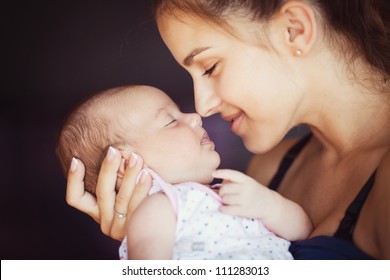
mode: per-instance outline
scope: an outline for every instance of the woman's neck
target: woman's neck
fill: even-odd
[[[341,157],[365,150],[368,151],[390,147],[390,91],[389,82],[378,85],[369,85],[353,81],[344,70],[337,71],[324,71],[321,76],[321,79],[315,82],[309,92],[308,102],[305,113],[303,121],[311,127],[313,133],[322,145],[325,150],[337,157]]]

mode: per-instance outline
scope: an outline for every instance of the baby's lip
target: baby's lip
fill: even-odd
[[[210,138],[207,133],[208,132],[205,132],[201,140],[201,144],[206,144],[212,142]]]

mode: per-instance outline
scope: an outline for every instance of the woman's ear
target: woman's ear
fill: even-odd
[[[280,15],[283,19],[284,37],[284,42],[287,47],[289,52],[297,56],[304,55],[309,52],[312,48],[316,40],[317,36],[317,24],[313,8],[309,5],[301,1],[286,1],[282,6],[280,10]]]

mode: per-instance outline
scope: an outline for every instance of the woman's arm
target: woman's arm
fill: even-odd
[[[128,254],[129,259],[147,260],[148,259],[172,259],[172,255],[175,237],[176,223],[176,218],[171,205],[167,197],[163,193],[158,193],[147,197],[136,210],[130,219],[127,228]]]
[[[83,163],[79,160],[75,159],[72,163],[68,173],[66,199],[67,203],[90,216],[101,225],[101,229],[103,233],[117,240],[122,240],[125,235],[125,225],[127,220],[145,197],[147,196],[151,185],[151,178],[148,174],[145,178],[137,183],[137,177],[143,166],[142,158],[139,155],[135,166],[126,169],[120,189],[117,194],[115,190],[117,175],[121,161],[121,154],[115,149],[108,149],[108,153],[102,163],[96,188],[96,198],[91,194],[85,191],[84,184],[84,179],[85,169]],[[115,214],[114,209],[119,213],[123,213],[127,215],[127,219]]]
[[[309,218],[304,211],[298,204],[283,197],[276,192],[271,190],[250,177],[238,171],[232,170],[218,170],[214,172],[215,178],[219,178],[224,180],[223,185],[220,189],[219,193],[223,200],[224,205],[220,207],[220,211],[227,214],[259,219],[263,222],[265,226],[277,235],[292,241],[297,240],[304,239],[312,232],[312,225]]]

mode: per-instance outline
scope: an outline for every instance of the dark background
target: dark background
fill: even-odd
[[[84,1],[60,0],[43,4],[38,1],[13,1],[2,7],[2,80],[0,124],[0,142],[2,150],[0,154],[1,185],[0,190],[0,259],[117,259],[119,243],[102,234],[98,225],[88,216],[68,206],[65,201],[66,180],[61,172],[54,153],[57,130],[66,114],[77,102],[94,92],[111,87],[132,83],[153,85],[165,91],[179,104],[183,111],[193,111],[192,83],[188,74],[177,65],[160,38],[155,25],[149,0]],[[228,125],[215,116],[204,120],[205,126],[216,143],[222,158],[222,167],[244,170],[250,155],[243,147],[241,140],[229,131]]]

